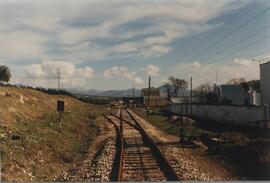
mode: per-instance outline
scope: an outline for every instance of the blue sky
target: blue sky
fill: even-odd
[[[38,0],[1,0],[0,5],[0,64],[9,66],[13,72],[12,83],[20,83],[28,85],[50,87],[57,87],[57,67],[61,70],[62,81],[62,87],[67,88],[96,89],[125,89],[134,86],[138,88],[147,87],[148,75],[152,76],[153,85],[158,86],[166,82],[167,78],[171,75],[179,78],[186,79],[193,77],[195,86],[208,82],[214,84],[216,72],[218,73],[218,83],[224,83],[231,78],[242,77],[249,79],[257,79],[259,75],[258,63],[250,60],[254,58],[262,58],[270,56],[270,1],[266,0],[253,1],[249,0],[162,0],[151,0],[147,1],[133,0],[113,0],[109,1],[103,0],[48,0],[44,1]]]

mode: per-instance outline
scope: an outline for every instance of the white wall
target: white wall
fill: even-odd
[[[175,114],[182,115],[194,116],[194,117],[224,123],[230,123],[232,124],[249,122],[256,121],[262,121],[267,120],[269,119],[267,110],[268,110],[266,106],[248,106],[218,105],[199,105],[193,104],[192,107],[192,115],[191,114],[191,108],[190,104],[173,104],[169,106],[169,110],[173,113]]]

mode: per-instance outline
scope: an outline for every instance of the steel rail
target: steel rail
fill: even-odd
[[[155,156],[159,166],[164,175],[168,181],[179,181],[179,179],[176,173],[171,165],[159,148],[152,139],[147,133],[144,129],[134,117],[130,112],[129,110],[125,108],[125,110],[136,124],[138,128],[137,128],[140,132],[142,134],[143,138],[150,147],[152,150],[154,156]]]
[[[117,126],[108,116],[104,115],[104,116],[108,121],[114,125],[116,132],[116,147],[115,158],[112,169],[111,178],[112,181],[121,181],[122,176],[123,162],[123,151],[124,147],[123,142],[123,137],[121,132],[120,127]]]

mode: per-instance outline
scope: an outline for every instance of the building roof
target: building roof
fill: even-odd
[[[216,86],[219,88],[223,91],[227,91],[238,90],[243,90],[243,87],[240,85],[231,85],[227,84],[229,85],[222,85]]]
[[[270,61],[267,62],[259,64],[261,65],[259,66],[263,66],[267,64],[270,64]]]

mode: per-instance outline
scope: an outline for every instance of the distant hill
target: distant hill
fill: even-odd
[[[92,89],[87,91],[75,89],[69,89],[68,91],[74,94],[80,94],[94,96],[98,96],[115,97],[124,97],[133,96],[133,89],[131,88],[132,89],[120,90],[98,90]],[[141,96],[141,94],[140,90],[136,89],[134,91],[134,96],[137,97]]]

